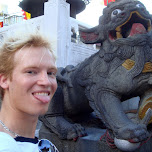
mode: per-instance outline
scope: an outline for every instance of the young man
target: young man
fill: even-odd
[[[51,143],[48,141],[41,141],[38,146],[38,141],[35,137],[35,131],[39,115],[45,114],[48,109],[49,104],[55,92],[57,87],[56,76],[57,69],[55,63],[55,57],[53,54],[49,41],[45,39],[42,35],[38,34],[30,34],[24,35],[22,32],[20,35],[14,36],[3,41],[3,43],[0,49],[0,85],[1,97],[2,101],[0,115],[0,152],[35,152],[44,151],[41,149],[46,149],[51,147]],[[46,146],[47,144],[46,148],[42,144],[43,142]]]

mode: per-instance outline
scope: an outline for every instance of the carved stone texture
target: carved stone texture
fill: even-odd
[[[151,27],[152,17],[148,12],[142,3],[136,0],[116,0],[116,2],[112,2],[103,10],[103,14],[99,20],[99,25],[93,28],[86,30],[80,31],[81,38],[83,42],[88,44],[101,43],[101,47],[99,51],[76,66],[70,65],[64,68],[59,68],[57,74],[58,88],[47,113],[42,119],[44,125],[57,135],[61,139],[75,140],[79,137],[87,135],[84,124],[83,123],[88,121],[89,115],[93,110],[96,114],[97,118],[104,123],[108,130],[107,134],[110,134],[112,142],[114,137],[124,140],[128,140],[131,142],[141,142],[147,139],[149,135],[147,125],[150,115],[145,115],[141,123],[141,121],[138,116],[138,109],[130,109],[124,112],[121,102],[127,99],[138,96],[141,97],[152,87],[152,69],[149,63],[152,63],[152,34]],[[141,104],[147,107],[141,109],[147,109],[152,108],[151,104]],[[133,113],[133,117],[129,115]],[[85,119],[81,120],[85,115]],[[114,148],[114,143],[111,144]],[[101,124],[100,128],[102,128]]]

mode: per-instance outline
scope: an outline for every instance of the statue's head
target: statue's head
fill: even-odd
[[[117,0],[114,2],[112,2],[108,4],[106,8],[104,8],[103,13],[99,20],[99,25],[96,27],[85,31],[81,33],[81,37],[83,42],[88,43],[97,43],[102,42],[108,39],[111,43],[113,43],[119,39],[132,39],[136,38],[141,37],[148,34],[151,30],[152,15],[149,14],[144,5],[140,2],[136,0]],[[93,39],[88,39],[90,33],[91,36],[91,34],[94,36],[90,37]]]

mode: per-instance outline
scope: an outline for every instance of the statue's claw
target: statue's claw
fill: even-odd
[[[69,139],[73,138],[74,141],[78,141],[76,140],[80,137],[86,136],[87,134],[84,127],[83,127],[79,124],[73,124],[73,126],[72,126],[74,130],[73,129],[73,134],[72,134],[69,132],[67,136],[67,139]]]
[[[83,137],[89,135],[86,133],[82,135],[81,134],[78,138],[78,136],[74,138],[73,137],[73,141],[77,141],[77,140],[79,137]]]
[[[146,125],[142,124],[130,124],[120,129],[119,130],[117,135],[116,136],[118,139],[122,139],[129,140],[134,142],[138,142],[146,140],[149,136],[149,134],[146,128]]]
[[[45,117],[41,118],[41,121],[46,122],[44,123],[46,127],[55,133],[60,137],[58,138],[72,140],[76,141],[78,137],[81,137],[86,135],[86,132],[84,127],[83,127],[79,124],[72,124],[65,119],[65,118],[61,116],[56,116],[58,117]]]

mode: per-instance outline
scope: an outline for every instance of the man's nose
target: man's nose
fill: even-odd
[[[46,86],[51,84],[51,81],[47,73],[48,72],[44,72],[39,75],[38,84],[41,85],[46,85]]]

